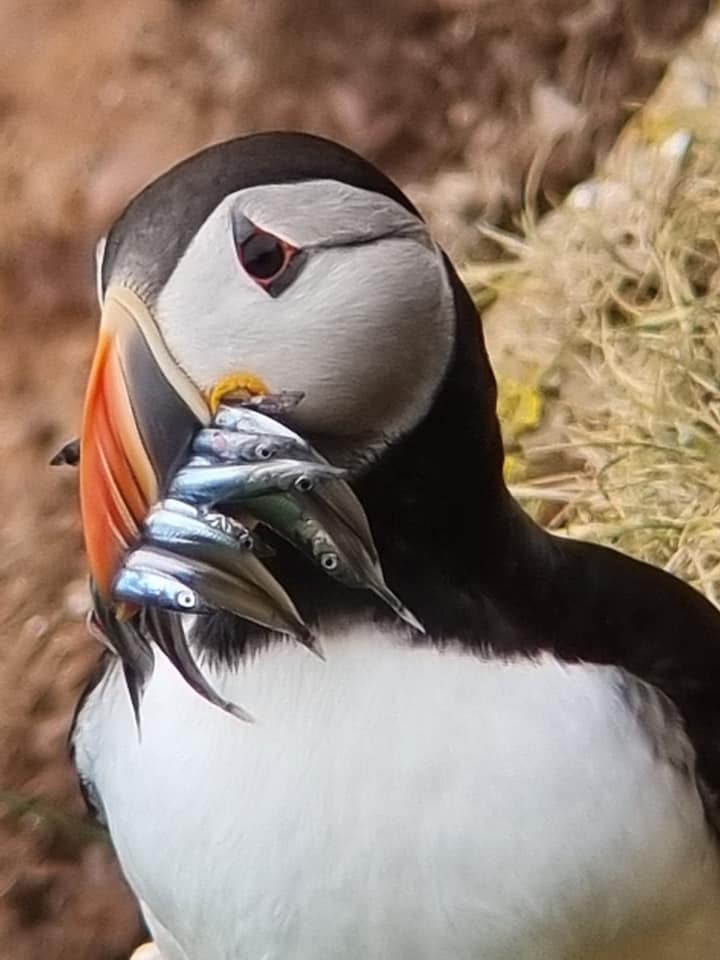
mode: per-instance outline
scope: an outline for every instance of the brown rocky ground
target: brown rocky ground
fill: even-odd
[[[76,432],[93,337],[91,246],[128,194],[174,159],[212,140],[257,128],[296,127],[336,136],[376,159],[415,190],[442,232],[472,241],[462,223],[480,214],[500,219],[518,210],[524,177],[537,151],[544,160],[543,187],[552,198],[590,171],[594,158],[609,146],[629,108],[650,92],[671,52],[707,10],[703,0],[658,4],[653,0],[443,0],[306,0],[301,4],[286,0],[134,0],[110,6],[97,0],[0,0],[0,335],[0,501],[0,744],[0,956],[9,960],[109,960],[126,956],[139,935],[136,913],[106,846],[84,817],[64,747],[72,709],[97,654],[82,632],[83,559],[72,470],[50,470],[46,463],[59,444]]]

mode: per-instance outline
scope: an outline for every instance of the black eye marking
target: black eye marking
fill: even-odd
[[[271,296],[277,296],[285,290],[296,276],[305,259],[304,252],[274,235],[254,227],[251,234],[238,245],[238,254],[241,264],[248,275]]]

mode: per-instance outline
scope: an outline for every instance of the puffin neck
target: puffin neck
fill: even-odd
[[[355,481],[354,487],[367,512],[389,583],[427,626],[431,634],[465,636],[477,632],[479,609],[488,605],[482,590],[494,566],[504,566],[505,546],[510,538],[508,529],[522,522],[503,483],[503,448],[496,412],[496,385],[483,340],[480,319],[470,297],[448,263],[448,271],[455,298],[456,342],[449,368],[427,415],[415,429],[383,453],[377,463]]]

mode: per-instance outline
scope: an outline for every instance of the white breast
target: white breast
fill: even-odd
[[[120,861],[167,960],[492,960],[699,960],[720,955],[720,903],[717,861],[697,793],[685,774],[664,761],[624,704],[613,669],[562,665],[550,658],[501,662],[450,650],[416,649],[370,628],[347,636],[325,637],[326,664],[296,646],[275,646],[233,672],[211,675],[216,687],[251,711],[258,722],[246,725],[209,706],[187,687],[160,654],[142,708],[142,736],[139,740],[119,669],[114,668],[88,699],[74,734],[77,764],[101,798]]]

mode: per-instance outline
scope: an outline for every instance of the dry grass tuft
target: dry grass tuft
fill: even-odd
[[[674,63],[653,99],[629,125],[596,178],[575,188],[562,206],[538,222],[526,213],[522,239],[491,232],[514,260],[467,268],[466,279],[477,288],[490,287],[498,297],[485,313],[489,344],[503,383],[523,381],[547,394],[542,426],[520,438],[527,474],[513,491],[550,526],[560,532],[605,543],[664,567],[689,581],[720,606],[720,12]]]

